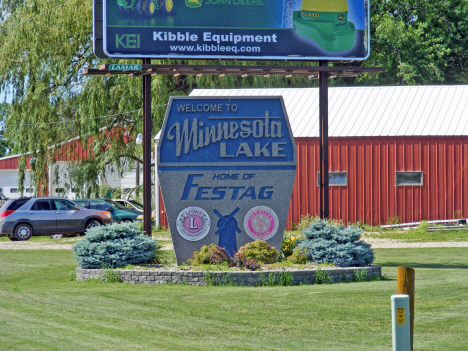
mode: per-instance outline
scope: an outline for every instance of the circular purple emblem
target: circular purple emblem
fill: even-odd
[[[256,206],[248,211],[244,219],[244,227],[246,232],[252,239],[257,240],[268,240],[276,234],[278,227],[279,221],[277,216],[275,212],[270,208],[266,206]]]
[[[201,208],[197,207],[187,207],[179,213],[176,222],[176,227],[179,234],[185,239],[191,241],[196,241],[200,240],[206,236],[210,230],[211,224],[210,218],[207,212]]]

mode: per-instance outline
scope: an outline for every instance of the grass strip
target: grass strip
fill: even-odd
[[[396,266],[407,265],[416,269],[416,301],[415,350],[467,350],[468,304],[465,297],[468,286],[467,262],[468,248],[432,248],[428,249],[376,249],[376,263],[383,265],[383,273],[389,280],[360,283],[284,287],[205,287],[170,285],[150,286],[115,283],[79,282],[73,280],[76,264],[71,251],[53,250],[1,250],[0,255],[0,335],[1,350],[267,350],[391,350],[390,296],[396,292]]]

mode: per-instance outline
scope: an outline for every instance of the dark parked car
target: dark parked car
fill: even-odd
[[[104,211],[86,209],[78,205],[67,199],[56,197],[30,197],[10,200],[0,208],[0,233],[8,236],[11,241],[21,241],[28,240],[33,236],[45,236],[57,233],[64,234],[78,233],[83,234],[87,229],[112,222],[110,212]]]
[[[79,205],[89,209],[98,209],[111,212],[112,221],[116,223],[126,223],[136,221],[140,221],[144,218],[141,212],[136,210],[132,210],[109,199],[80,199],[73,201],[79,204]]]
[[[131,209],[139,211],[142,213],[143,213],[143,205],[140,203],[134,200],[118,199],[113,199],[111,200],[129,209]]]
[[[143,214],[143,204],[140,203],[134,200],[118,199],[113,199],[111,200],[127,208],[128,209],[130,209],[138,211],[142,214]],[[151,216],[151,220],[154,221],[155,214],[155,210],[153,210]]]

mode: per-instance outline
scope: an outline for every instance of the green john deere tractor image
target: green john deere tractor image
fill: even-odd
[[[117,0],[117,4],[122,12],[127,13],[132,13],[136,12],[137,14],[142,16],[145,15],[149,16],[153,16],[159,11],[164,14],[170,14],[173,10],[173,0]]]
[[[328,1],[318,0],[302,0],[301,11],[293,11],[293,23],[295,31],[302,36],[315,41],[321,47],[325,50],[331,52],[346,50],[352,48],[354,44],[356,31],[355,26],[352,22],[348,21],[348,6],[346,0],[332,0]]]

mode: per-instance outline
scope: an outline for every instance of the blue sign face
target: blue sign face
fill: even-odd
[[[258,59],[313,60],[322,59],[345,60],[363,60],[369,56],[370,33],[369,4],[368,0],[337,0],[333,1],[311,0],[163,0],[103,0],[102,24],[100,20],[100,11],[95,10],[95,38],[102,36],[104,54],[108,57],[124,57],[135,58],[140,57],[196,59]],[[103,34],[99,29],[102,25]]]
[[[265,240],[280,250],[296,169],[296,149],[281,97],[241,98],[193,98],[183,97],[170,100],[158,147],[158,173],[178,263],[186,262],[201,246],[213,243],[224,248],[233,256],[240,247],[252,240]]]
[[[242,165],[258,165],[262,163],[289,166],[295,165],[295,151],[281,101],[277,99],[270,99],[254,100],[238,99],[201,99],[193,100],[181,99],[173,100],[169,112],[171,118],[167,121],[162,139],[160,159],[161,163],[188,166],[199,166],[233,168]],[[265,103],[268,103],[268,110],[265,109]]]

